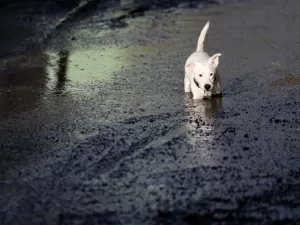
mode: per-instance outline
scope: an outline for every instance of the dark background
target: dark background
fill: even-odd
[[[299,145],[300,119],[299,58],[300,17],[298,0],[255,0],[244,1],[134,1],[90,1],[80,6],[79,1],[1,1],[0,28],[0,225],[110,224],[189,225],[300,225],[300,168]],[[199,32],[207,20],[212,20],[205,47],[210,54],[221,52],[220,69],[224,91],[222,96],[206,101],[193,101],[190,95],[183,92],[183,66],[187,57],[195,48]],[[240,2],[240,4],[226,5],[231,2]]]

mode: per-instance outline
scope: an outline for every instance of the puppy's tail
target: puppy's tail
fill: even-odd
[[[199,37],[196,51],[203,51],[203,48],[206,35],[209,28],[210,22],[211,21],[207,21],[201,32]]]

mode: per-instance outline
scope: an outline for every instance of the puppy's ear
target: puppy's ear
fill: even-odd
[[[214,55],[210,57],[209,62],[210,63],[216,68],[219,64],[219,57],[223,54],[219,53],[216,53],[218,54],[214,54]]]
[[[193,63],[189,64],[186,66],[186,67],[190,69],[194,68],[195,66],[195,64]]]

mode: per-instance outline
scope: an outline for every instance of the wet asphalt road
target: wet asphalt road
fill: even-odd
[[[65,21],[65,12],[51,14],[51,31],[40,23],[30,23],[41,29],[36,31],[30,26],[31,35],[9,52],[8,43],[1,57],[0,84],[0,224],[192,224],[278,224],[289,225],[300,224],[300,78],[299,73],[300,31],[299,2],[295,0],[284,1],[264,0],[247,3],[207,8],[190,8],[182,6],[165,10],[144,11],[137,16],[128,16],[128,11],[101,11],[101,5],[97,5],[90,11],[85,10]],[[183,90],[183,67],[186,57],[194,50],[200,29],[208,18],[211,22],[205,49],[211,54],[221,51],[220,67],[224,90],[224,96],[205,101],[194,101]],[[27,26],[21,26],[26,34]],[[44,23],[48,24],[49,16]]]

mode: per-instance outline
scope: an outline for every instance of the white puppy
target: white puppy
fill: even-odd
[[[222,90],[221,89],[221,81],[217,69],[219,62],[219,58],[221,55],[221,53],[217,53],[210,57],[207,53],[203,51],[203,46],[204,42],[209,26],[209,20],[203,28],[200,34],[198,41],[196,52],[192,53],[187,60],[185,64],[185,71],[184,86],[185,92],[192,92],[193,96],[193,99],[201,99],[213,96],[211,95],[221,94]]]

